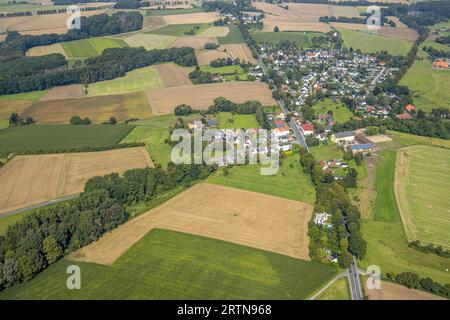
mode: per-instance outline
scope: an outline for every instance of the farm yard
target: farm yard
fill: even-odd
[[[97,152],[17,156],[0,169],[0,178],[2,182],[0,186],[0,214],[19,208],[26,207],[47,201],[78,193],[83,191],[85,182],[91,177],[104,175],[115,172],[120,174],[129,169],[152,166],[152,163],[144,147]]]
[[[83,290],[68,290],[66,286],[66,268],[74,262],[66,258],[51,266],[34,279],[4,291],[0,293],[0,299],[175,299],[305,299],[319,287],[328,281],[336,272],[336,267],[296,259],[273,253],[218,240],[165,230],[152,230],[129,250],[111,266],[77,262],[83,271]]]
[[[144,93],[139,92],[120,95],[104,95],[79,99],[54,100],[50,101],[40,101],[30,105],[25,109],[21,111],[21,115],[32,117],[38,123],[69,123],[70,118],[75,115],[82,117],[89,117],[92,122],[96,123],[100,123],[107,120],[111,117],[115,117],[119,121],[123,121],[133,118],[144,119],[152,116],[152,110],[149,105]]]
[[[254,82],[238,82],[233,81],[227,82],[182,86],[150,90],[146,91],[147,97],[151,106],[152,110],[155,114],[167,114],[172,113],[176,106],[184,103],[189,105],[196,109],[206,109],[212,104],[214,99],[218,97],[223,97],[237,103],[242,103],[251,100],[259,101],[264,105],[275,105],[276,103],[271,94],[270,90],[266,84]]]
[[[430,243],[450,249],[450,235],[448,231],[450,228],[450,213],[447,206],[450,202],[450,197],[447,192],[450,186],[450,169],[448,161],[450,157],[450,150],[428,146],[412,146],[399,149],[396,162],[395,189],[396,198],[399,210],[405,229],[407,237],[410,241],[417,240],[426,244]]]

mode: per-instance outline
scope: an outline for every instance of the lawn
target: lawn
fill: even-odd
[[[236,129],[241,129],[260,128],[254,115],[252,114],[234,114],[227,112],[220,112],[216,118],[219,122],[219,129],[227,129],[231,128]]]
[[[450,213],[449,209],[450,199],[450,194],[448,191],[450,188],[450,150],[446,149],[429,146],[410,146],[399,150],[398,154],[396,182],[398,183],[396,192],[397,202],[405,224],[406,235],[409,240],[419,240],[423,243],[430,243],[450,249]]]
[[[372,53],[386,50],[389,53],[393,55],[401,55],[406,56],[411,48],[412,47],[412,43],[404,40],[385,37],[358,31],[339,29],[339,32],[344,43],[347,48],[359,49],[363,52],[368,53]]]
[[[322,160],[332,160],[336,159],[338,160],[343,158],[343,154],[342,149],[338,147],[334,144],[330,142],[329,143],[328,145],[323,145],[311,147],[310,150],[313,155],[317,161]]]
[[[182,36],[186,34],[187,32],[194,31],[195,34],[198,34],[206,30],[211,25],[204,23],[199,23],[197,24],[175,24],[169,25],[150,31],[149,33],[153,34],[157,34],[171,36]]]
[[[17,127],[11,127],[0,131],[0,149],[2,154],[13,153],[38,153],[42,150],[54,152],[64,152],[76,148],[103,147],[110,147],[119,143],[134,127],[130,125],[119,124],[117,125],[84,125],[80,126],[64,125],[33,125]]]
[[[422,109],[425,111],[430,111],[434,108],[441,107],[450,108],[450,92],[448,89],[450,82],[450,70],[436,70],[432,68],[432,62],[428,60],[426,53],[419,49],[419,54],[424,60],[415,60],[412,66],[401,80],[400,84],[408,87],[412,92],[414,105],[418,108]],[[439,46],[438,50],[445,48],[450,52],[450,48],[436,43],[432,43],[433,48]],[[428,46],[430,46],[430,42],[428,42]],[[424,47],[422,44],[420,48]]]
[[[15,94],[3,95],[0,96],[0,100],[22,100],[37,101],[42,97],[49,91],[47,90],[43,90],[39,91],[35,91],[20,93]]]
[[[396,151],[392,150],[384,150],[377,153],[376,175],[376,191],[377,193],[375,205],[375,219],[380,221],[395,222],[399,222],[400,219],[394,193],[394,179],[395,171]]]
[[[128,46],[124,40],[116,38],[88,38],[90,39],[85,39],[66,42],[62,43],[63,48],[69,58],[85,58],[97,56],[101,54],[104,49],[109,48],[119,48]]]
[[[280,167],[278,173],[272,176],[266,176],[260,174],[261,165],[236,165],[232,167],[228,167],[228,174],[225,175],[223,168],[208,178],[206,182],[257,192],[304,202],[313,204],[315,200],[315,188],[308,175],[304,173],[299,163],[299,159],[298,154],[290,157],[280,159]]]
[[[296,43],[298,47],[302,47],[306,48],[311,46],[311,38],[323,35],[324,34],[318,33],[291,32],[256,32],[251,36],[258,42],[262,43],[277,44],[281,41],[287,41],[285,40],[291,41]]]
[[[229,33],[224,37],[218,37],[218,41],[220,45],[226,44],[230,44],[245,43],[245,40],[242,34],[237,26],[231,25],[233,26],[229,26]]]
[[[350,290],[347,276],[336,281],[320,295],[315,299],[317,300],[351,300]]]
[[[223,76],[228,80],[235,80],[235,77],[238,76],[240,81],[241,80],[247,80],[247,75],[243,69],[240,65],[229,66],[217,67],[212,67],[208,65],[204,65],[200,67],[200,70],[205,72],[209,72],[213,74],[219,74]]]
[[[333,115],[333,118],[336,122],[343,123],[351,119],[353,113],[341,102],[335,102],[330,99],[325,99],[314,103],[313,108],[317,114],[325,114],[329,111],[331,111]]]
[[[140,68],[129,72],[123,77],[118,78],[111,80],[94,83],[88,85],[88,96],[92,96],[116,94],[121,94],[135,92],[139,92],[155,88],[160,88],[165,87],[159,73],[153,65],[148,67]]]
[[[304,299],[334,276],[337,271],[335,267],[296,259],[222,241],[165,230],[153,230],[131,248],[111,266],[76,262],[81,269],[82,281],[82,290],[68,290],[66,286],[66,268],[74,262],[64,259],[55,264],[30,281],[6,290],[0,293],[0,300],[11,299]]]

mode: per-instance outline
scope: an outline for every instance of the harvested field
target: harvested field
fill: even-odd
[[[248,62],[252,64],[257,64],[257,60],[253,57],[252,53],[248,47],[245,43],[240,43],[238,44],[227,44],[220,46],[224,49],[230,54],[233,59],[239,58],[241,62]]]
[[[77,193],[82,192],[86,181],[91,177],[104,175],[115,172],[120,174],[129,169],[153,166],[145,147],[112,150],[99,152],[57,154],[22,156],[17,156],[0,169],[0,210],[1,214],[16,209],[25,207]]]
[[[300,202],[221,186],[206,184],[198,184],[156,208],[145,213],[120,226],[93,243],[77,251],[70,256],[76,260],[110,265],[152,229],[159,228],[199,235],[278,253],[309,261],[307,227],[312,214],[313,206]]]
[[[33,102],[29,100],[14,100],[0,99],[0,119],[8,119],[11,115],[11,113],[15,112],[19,114],[22,114],[24,110],[25,110],[31,106]]]
[[[217,39],[213,37],[198,37],[194,36],[190,37],[186,37],[181,37],[179,38],[170,45],[170,47],[175,47],[179,48],[184,47],[190,47],[196,49],[203,49],[206,43],[218,43]]]
[[[226,37],[229,32],[229,28],[226,26],[213,26],[215,27],[211,27],[201,33],[196,36],[200,37]]]
[[[99,123],[109,119],[110,117],[114,117],[119,121],[123,121],[127,119],[134,118],[142,119],[150,117],[152,113],[144,93],[140,92],[121,95],[109,95],[77,99],[58,100],[48,101],[42,101],[35,103],[21,113],[23,117],[29,116],[39,123],[69,123],[70,118],[75,115],[82,117],[89,117],[94,123]]]
[[[143,30],[148,31],[150,31],[156,29],[165,25],[167,23],[166,22],[163,17],[159,16],[144,16],[144,21]]]
[[[249,100],[255,100],[259,101],[264,105],[273,105],[277,104],[272,95],[271,91],[265,83],[257,82],[237,82],[231,81],[218,83],[204,84],[192,86],[193,85],[151,90],[146,92],[150,104],[154,113],[159,114],[171,114],[176,106],[184,103],[189,105],[196,109],[206,109],[212,104],[214,99],[218,97],[223,97],[237,103],[242,103]]]
[[[39,101],[50,101],[54,100],[73,99],[81,98],[83,94],[83,90],[82,85],[78,84],[73,85],[61,86],[50,89]]]
[[[165,87],[172,87],[188,85],[192,85],[192,83],[188,76],[188,75],[192,70],[192,68],[182,67],[175,64],[161,64],[156,66],[156,69],[159,73],[163,83]]]
[[[264,21],[264,26],[263,31],[270,32],[274,31],[275,26],[278,26],[280,31],[295,31],[316,32],[321,32],[326,33],[332,30],[328,24],[320,22],[303,22],[291,21],[282,17],[278,17],[267,15]]]
[[[181,14],[169,15],[163,16],[163,18],[167,24],[191,24],[206,23],[210,23],[215,21],[219,19],[220,17],[218,12],[201,12],[199,13]]]
[[[397,284],[385,281],[381,281],[381,289],[378,290],[376,289],[369,290],[366,281],[364,281],[365,292],[370,300],[447,300],[442,297],[430,294],[430,293],[408,288]]]
[[[370,31],[372,33],[379,36],[397,39],[413,42],[418,38],[418,33],[414,30],[407,27],[406,28],[396,27],[392,27],[384,26],[378,30],[374,30]],[[329,23],[335,28],[340,29],[351,30],[356,31],[369,32],[369,31],[366,24],[342,23],[337,22],[335,23]]]
[[[122,39],[131,47],[143,47],[148,50],[159,49],[164,49],[170,46],[170,44],[174,42],[177,38],[172,36],[143,33],[137,33]]]
[[[67,59],[67,56],[63,48],[60,43],[55,43],[55,44],[44,46],[40,46],[34,47],[28,50],[26,53],[27,56],[39,56],[46,55],[54,53],[58,53],[64,55]]]
[[[333,16],[338,17],[360,17],[357,7],[351,6],[332,6],[332,10]]]
[[[201,50],[196,52],[196,54],[198,65],[209,65],[211,61],[221,58],[227,58],[231,57],[229,53],[219,50]]]

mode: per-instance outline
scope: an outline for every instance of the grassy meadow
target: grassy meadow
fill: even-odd
[[[258,128],[259,126],[256,119],[254,115],[250,114],[233,114],[229,112],[221,112],[215,117],[219,122],[218,128],[223,129],[243,129]]]
[[[204,31],[208,28],[210,27],[210,25],[205,23],[200,23],[196,24],[175,24],[167,25],[163,27],[151,31],[148,33],[155,34],[171,36],[182,36],[191,31],[194,31],[195,34],[198,34]]]
[[[324,145],[316,146],[310,148],[310,151],[313,155],[317,161],[322,160],[327,160],[342,159],[343,155],[342,149],[334,144],[330,142],[328,145]]]
[[[252,36],[257,42],[262,43],[277,44],[282,41],[288,41],[295,42],[298,47],[302,47],[306,48],[312,46],[311,38],[323,35],[320,33],[292,32],[255,32]]]
[[[248,79],[247,75],[243,69],[240,65],[236,65],[220,67],[212,67],[208,65],[204,65],[200,67],[200,70],[205,72],[209,72],[213,74],[219,74],[223,76],[228,80],[235,80],[237,75],[240,81],[241,80],[246,80]]]
[[[87,58],[97,56],[101,54],[104,49],[109,48],[119,48],[128,46],[126,42],[121,39],[115,38],[109,38],[102,37],[98,38],[93,38],[77,40],[66,42],[61,43],[62,46],[68,58]]]
[[[39,91],[35,91],[20,93],[15,94],[3,95],[0,96],[0,100],[6,101],[13,100],[22,100],[37,101],[45,95],[48,91],[49,90],[43,90]]]
[[[314,103],[313,108],[317,114],[325,114],[329,111],[333,112],[333,119],[337,122],[342,123],[350,120],[353,114],[342,102],[335,102],[330,99],[325,99]]]
[[[132,247],[111,266],[77,262],[82,274],[82,286],[80,290],[68,290],[66,286],[67,275],[66,268],[74,263],[65,258],[51,266],[32,280],[3,291],[0,295],[0,300],[11,299],[304,299],[333,277],[337,271],[335,267],[296,259],[281,255],[217,240],[165,230],[153,230]]]
[[[224,44],[230,44],[245,43],[245,40],[240,31],[238,27],[233,25],[234,26],[229,26],[229,33],[224,37],[219,37],[218,40],[219,44],[223,45]]]
[[[347,276],[336,281],[320,295],[315,299],[317,300],[351,300],[350,289]]]

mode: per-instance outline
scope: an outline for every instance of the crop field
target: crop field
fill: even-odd
[[[339,103],[335,102],[330,99],[326,99],[318,102],[314,104],[313,108],[317,114],[325,114],[329,111],[331,111],[333,115],[333,118],[336,122],[343,123],[351,119],[353,114],[343,103],[339,102]]]
[[[125,76],[110,80],[89,84],[87,90],[87,96],[93,97],[94,96],[106,95],[121,94],[136,92],[141,92],[146,90],[165,87],[157,69],[154,65],[133,70],[127,73]]]
[[[0,119],[0,130],[7,128],[9,125],[9,121],[5,119]]]
[[[66,268],[74,262],[66,258],[51,266],[34,279],[1,292],[0,299],[175,299],[304,299],[335,275],[336,271],[335,267],[296,259],[273,253],[218,240],[165,230],[153,230],[143,238],[111,266],[106,266],[80,262],[79,265],[83,271],[83,290],[68,290],[66,286]]]
[[[194,186],[157,207],[129,221],[102,237],[97,241],[71,254],[71,258],[84,262],[90,262],[109,265],[113,263],[133,245],[154,228],[165,229],[199,235],[286,255],[291,257],[309,260],[308,247],[309,240],[307,235],[308,223],[312,214],[312,206],[305,203],[232,188],[201,183]]]
[[[119,121],[123,121],[133,118],[144,119],[152,116],[152,110],[149,105],[145,93],[139,92],[120,95],[107,95],[77,99],[42,101],[36,102],[21,112],[21,116],[29,116],[39,123],[69,123],[70,118],[75,115],[82,117],[89,117],[92,122],[99,123],[107,120],[111,117],[115,117]]]
[[[406,56],[412,46],[411,42],[404,40],[391,38],[367,33],[367,32],[354,31],[350,30],[339,29],[339,33],[340,33],[346,47],[348,48],[359,49],[363,52],[368,53],[376,52],[385,50],[394,55],[401,55]]]
[[[234,44],[222,44],[221,47],[222,48],[234,59],[238,59],[242,62],[250,63],[256,65],[257,63],[256,59],[253,56],[251,51],[247,45],[248,44],[242,43],[238,43]],[[220,39],[219,37],[219,41],[220,43]]]
[[[450,140],[446,140],[437,138],[425,137],[401,132],[393,131],[388,130],[387,133],[389,137],[393,139],[393,141],[399,144],[404,146],[415,145],[426,145],[442,147],[446,148],[450,148]]]
[[[196,55],[197,61],[199,66],[209,65],[211,61],[213,61],[222,58],[231,58],[231,54],[222,50],[198,50],[196,51]]]
[[[150,31],[151,34],[156,34],[169,36],[173,36],[177,37],[182,36],[191,31],[194,31],[196,35],[206,30],[209,26],[208,24],[200,23],[193,23],[191,24],[170,24],[154,30]]]
[[[118,125],[95,125],[83,126],[61,125],[33,125],[8,128],[0,131],[0,150],[2,154],[13,153],[35,153],[44,150],[51,152],[65,152],[74,148],[99,147],[116,146],[134,127],[130,125],[120,124]]]
[[[305,174],[299,164],[299,156],[293,156],[280,159],[281,163],[277,174],[272,176],[260,175],[260,169],[265,166],[257,165],[238,165],[228,168],[228,174],[224,174],[224,170],[220,170],[215,174],[209,177],[207,181],[211,183],[257,192],[313,204],[315,200],[315,188],[308,175]]]
[[[1,102],[6,103],[6,101],[10,101],[8,103],[15,100],[20,100],[37,101],[43,97],[48,91],[49,90],[42,90],[40,91],[36,91],[19,93],[15,94],[1,95],[0,98],[0,104],[3,103]],[[1,105],[0,109],[7,106],[5,106]]]
[[[181,14],[177,14],[167,15],[163,16],[163,18],[167,24],[171,25],[172,24],[188,24],[207,23],[211,23],[219,19],[220,17],[218,12],[198,12],[200,13]]]
[[[150,90],[146,91],[147,97],[154,113],[157,114],[167,114],[172,113],[176,106],[184,103],[189,105],[196,109],[206,109],[212,104],[214,99],[218,97],[223,97],[237,103],[242,103],[251,100],[255,100],[259,101],[264,105],[275,105],[276,103],[272,96],[271,92],[267,85],[263,83],[251,82],[226,82],[206,84],[182,86]]]
[[[396,165],[395,182],[395,193],[398,206],[407,237],[410,241],[419,240],[423,243],[430,243],[444,247],[450,248],[450,213],[449,209],[450,197],[448,190],[450,187],[450,150],[428,146],[410,146],[398,150]]]
[[[57,53],[61,54],[67,57],[65,52],[61,44],[62,43],[55,43],[55,44],[44,46],[40,46],[34,47],[28,50],[26,53],[27,56],[39,56]]]
[[[159,49],[164,49],[170,46],[177,38],[172,36],[152,34],[146,33],[137,33],[122,39],[131,47],[143,47],[148,50]]]
[[[32,101],[28,100],[14,100],[0,99],[0,119],[9,119],[9,118],[13,112],[15,112],[20,114],[32,105]]]
[[[93,57],[101,54],[104,49],[109,48],[119,48],[128,46],[125,41],[118,38],[90,38],[86,39],[64,42],[61,44],[63,48],[66,53],[67,57],[72,58],[84,58]]]
[[[336,281],[320,295],[315,299],[317,300],[351,300],[350,289],[347,277],[345,277]]]
[[[177,65],[173,63],[167,63],[165,64],[159,64],[155,66],[156,70],[158,71],[164,87],[173,87],[187,85],[193,85],[188,75],[194,68],[188,67],[184,67]]]
[[[371,290],[367,287],[366,282],[364,282],[365,290],[369,300],[445,300],[445,298],[434,295],[423,291],[412,289],[393,283],[385,281],[381,281],[381,289],[377,289]]]
[[[82,86],[78,84],[73,84],[75,85],[71,85],[55,87],[51,89],[44,95],[38,100],[41,101],[61,100],[66,99],[74,99],[81,98],[83,95],[83,88]]]
[[[373,35],[378,35],[378,36],[390,38],[402,40],[410,42],[414,42],[419,36],[417,32],[413,29],[406,27],[408,26],[400,27],[402,26],[393,27],[387,26],[383,26],[379,29],[373,31]],[[370,33],[370,32],[366,24],[348,23],[333,22],[329,24],[334,27],[334,28],[353,31],[359,31],[365,33]]]
[[[200,37],[223,37],[227,36],[230,30],[229,29],[227,26],[213,26],[198,34],[197,36]]]
[[[245,39],[243,38],[242,34],[237,26],[229,26],[229,31],[225,37],[220,37],[218,38],[219,44],[223,45],[226,44],[232,44],[245,43]]]
[[[101,176],[111,173],[122,173],[127,170],[137,168],[142,168],[153,165],[144,147],[95,152],[17,156],[0,169],[0,178],[3,182],[0,186],[0,213],[11,211],[15,209],[26,207],[47,201],[82,192],[86,181],[90,178],[96,176]]]
[[[188,36],[182,36],[184,37],[180,37],[171,44],[170,47],[190,47],[196,49],[202,49],[204,48],[206,43],[218,43],[217,39],[214,37],[208,37]]]
[[[201,7],[195,7],[191,8],[187,8],[167,9],[153,9],[148,11],[146,15],[155,16],[161,16],[179,14],[187,14],[194,13],[203,12],[203,8]]]
[[[311,41],[310,41],[312,37],[321,36],[321,33],[316,33],[310,32],[306,33],[302,32],[257,32],[253,34],[254,39],[259,42],[264,43],[276,44],[282,41],[289,41],[296,42],[297,46],[306,48],[311,46]]]

